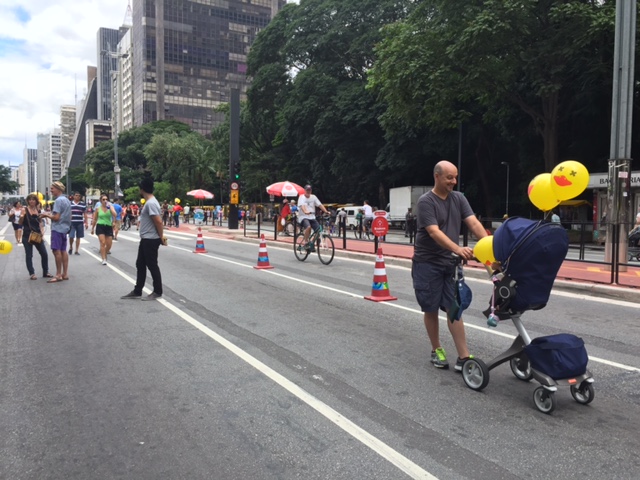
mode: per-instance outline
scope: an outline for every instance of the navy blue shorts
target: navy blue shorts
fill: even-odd
[[[71,228],[69,232],[69,237],[70,239],[79,238],[84,238],[84,225],[85,224],[81,223],[72,222],[71,224]]]
[[[452,265],[437,265],[425,262],[418,262],[412,261],[412,273],[413,285],[417,301],[421,308],[422,312],[437,312],[439,308],[446,312],[453,303],[455,293],[453,277],[455,272],[455,267]]]
[[[314,219],[305,219],[307,218],[300,220],[300,224],[303,230],[311,226],[313,232],[317,231],[319,227],[319,223]]]

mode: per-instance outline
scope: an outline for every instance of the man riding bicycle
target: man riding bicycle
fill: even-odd
[[[328,211],[315,195],[312,195],[312,186],[308,184],[304,186],[305,193],[298,198],[298,220],[301,226],[304,230],[304,244],[307,245],[311,231],[315,231],[320,228],[315,216],[316,207],[319,207],[325,214],[329,214]],[[314,249],[312,245],[309,250],[314,251]]]

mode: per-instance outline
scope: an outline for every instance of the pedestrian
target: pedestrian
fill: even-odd
[[[117,241],[118,234],[121,228],[122,222],[122,211],[123,211],[121,203],[121,199],[118,198],[113,201],[112,206],[116,213],[113,225],[113,240]]]
[[[223,218],[224,215],[222,207],[218,210],[218,218],[219,226],[222,226]]]
[[[167,226],[168,217],[169,215],[168,208],[168,204],[166,200],[162,203],[161,207],[161,211],[163,223],[163,226]]]
[[[41,205],[38,196],[32,193],[26,197],[26,206],[23,210],[20,220],[23,226],[23,235],[22,239],[25,253],[26,266],[31,280],[37,280],[33,263],[33,249],[35,248],[40,255],[43,274],[43,278],[52,278],[53,276],[49,273],[48,264],[48,256],[45,243],[42,237],[44,232],[41,227],[41,223],[38,217],[41,212]]]
[[[283,231],[287,221],[287,219],[291,212],[291,210],[288,199],[285,198],[283,201],[283,205],[280,211],[280,216],[279,225],[277,226],[278,232]]]
[[[412,277],[416,298],[424,314],[424,322],[431,345],[431,363],[438,368],[449,368],[446,353],[440,342],[438,310],[449,311],[455,300],[454,281],[455,267],[452,257],[452,253],[466,260],[473,259],[473,248],[459,246],[459,240],[461,225],[463,221],[478,240],[488,235],[473,212],[466,197],[460,192],[454,191],[458,174],[457,168],[450,162],[444,160],[437,163],[434,169],[434,188],[420,197],[417,204],[417,231],[412,262]],[[446,321],[458,354],[455,371],[461,371],[464,361],[470,357],[466,340],[463,320],[457,321]]]
[[[71,228],[69,232],[69,255],[73,254],[73,240],[76,239],[76,250],[75,254],[79,255],[80,240],[84,237],[84,230],[88,228],[87,205],[82,201],[82,197],[79,192],[75,192],[73,196],[73,200],[71,203]]]
[[[176,203],[174,206],[173,212],[174,216],[174,224],[176,228],[179,228],[180,220],[180,215],[183,209],[179,204],[180,203]]]
[[[23,230],[23,226],[20,220],[23,211],[21,203],[17,200],[13,205],[13,207],[9,213],[9,220],[12,224],[16,241],[16,245],[22,244]]]
[[[154,300],[162,296],[163,290],[161,274],[158,264],[158,252],[160,245],[166,245],[166,239],[163,234],[163,226],[160,205],[153,195],[154,187],[153,180],[146,178],[139,184],[140,194],[146,200],[140,216],[140,240],[136,264],[137,275],[134,290],[120,298],[127,299],[136,299],[141,298],[146,279],[148,269],[152,277],[153,285],[153,292],[141,300]]]
[[[191,208],[189,204],[187,203],[184,208],[183,213],[184,223],[188,224],[189,223],[189,219]]]
[[[100,205],[95,210],[92,224],[91,235],[97,234],[100,242],[100,247],[101,261],[102,265],[107,265],[107,257],[111,250],[113,235],[114,235],[113,228],[115,223],[116,213],[114,206],[110,204],[107,195],[101,195],[100,200]]]
[[[407,212],[405,216],[405,237],[412,237],[415,233],[415,231],[413,231],[413,228],[415,220],[415,216],[412,210],[412,207],[408,207]]]
[[[561,220],[559,216],[555,211],[552,211],[551,221],[554,223],[561,223]]]
[[[61,182],[57,181],[52,183],[50,190],[55,200],[51,213],[41,213],[38,218],[48,218],[51,222],[51,249],[55,258],[56,268],[56,272],[55,276],[49,279],[47,283],[55,283],[69,279],[68,272],[67,235],[71,227],[71,204],[64,194],[65,186]]]
[[[346,235],[346,227],[347,213],[345,209],[346,208],[342,208],[338,211],[337,215],[338,227],[338,234],[339,236]]]

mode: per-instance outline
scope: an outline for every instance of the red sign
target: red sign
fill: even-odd
[[[384,210],[377,210],[374,212],[374,216],[379,217],[385,217],[386,219],[386,211]]]
[[[387,219],[383,216],[377,216],[372,220],[371,227],[371,232],[377,237],[381,237],[387,234],[389,229],[389,225]]]

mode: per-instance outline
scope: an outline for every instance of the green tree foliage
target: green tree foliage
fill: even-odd
[[[389,107],[382,120],[389,129],[397,129],[416,124],[441,129],[456,127],[460,122],[474,118],[488,125],[503,126],[515,119],[514,108],[526,115],[543,142],[543,163],[539,166],[549,172],[558,161],[560,128],[577,103],[597,96],[612,74],[610,64],[615,16],[614,3],[597,1],[461,0],[424,0],[406,21],[386,27],[384,39],[377,48],[378,58],[369,81]]]
[[[17,190],[20,185],[16,182],[11,180],[11,170],[9,166],[0,165],[0,192],[13,192]]]

